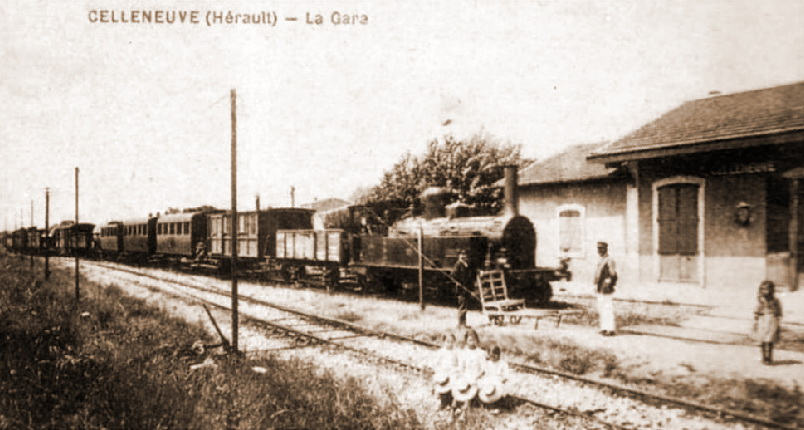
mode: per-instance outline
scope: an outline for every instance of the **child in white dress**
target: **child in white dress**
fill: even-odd
[[[479,346],[479,339],[475,330],[469,329],[467,332],[465,348],[458,351],[458,366],[460,374],[456,378],[452,390],[452,395],[456,402],[456,408],[460,411],[460,415],[463,416],[470,403],[476,398],[478,381],[482,378],[484,370],[485,353]]]
[[[501,359],[501,351],[499,346],[495,345],[489,350],[488,357],[485,363],[484,377],[479,381],[478,397],[483,405],[489,407],[498,406],[508,393],[509,388],[510,369],[507,363]]]
[[[454,334],[449,333],[441,337],[442,342],[442,346],[437,353],[437,357],[433,367],[433,390],[438,395],[440,404],[440,409],[445,409],[451,407],[453,399],[451,393],[451,385],[457,371],[458,364],[455,346],[456,340]]]

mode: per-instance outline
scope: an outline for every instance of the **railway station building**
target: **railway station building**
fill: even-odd
[[[780,286],[796,290],[804,281],[804,140],[804,82],[695,100],[686,102],[622,138],[609,144],[575,146],[556,156],[522,169],[519,183],[522,213],[535,221],[538,236],[537,265],[551,265],[564,256],[571,257],[570,267],[577,281],[591,280],[596,261],[595,242],[602,239],[610,243],[610,252],[618,262],[623,284],[660,288],[667,284],[685,284],[705,288],[754,290],[763,279],[770,279]]]

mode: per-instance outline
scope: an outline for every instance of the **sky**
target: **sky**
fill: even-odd
[[[539,160],[574,144],[616,140],[686,100],[796,82],[804,80],[804,2],[739,0],[619,1],[270,1],[47,1],[13,0],[0,2],[0,204],[5,229],[30,225],[30,205],[34,200],[34,224],[44,226],[44,188],[51,188],[51,223],[74,218],[74,167],[80,167],[80,219],[97,223],[143,216],[172,207],[230,206],[231,88],[237,91],[238,209],[253,210],[257,193],[263,206],[290,206],[289,188],[296,187],[296,204],[332,197],[348,198],[356,188],[373,186],[404,153],[422,154],[429,140],[451,134],[460,138],[482,131],[502,141],[521,145],[525,156]],[[200,24],[101,23],[90,20],[103,10],[129,13],[133,10],[200,11]],[[277,24],[206,24],[206,12],[276,13]],[[366,25],[333,25],[331,14],[366,15]],[[322,25],[306,24],[306,14],[323,16]]]

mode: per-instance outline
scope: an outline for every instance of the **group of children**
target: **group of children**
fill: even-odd
[[[463,414],[470,404],[479,405],[489,408],[496,408],[505,396],[509,377],[509,368],[506,362],[501,359],[499,346],[491,346],[487,351],[481,348],[476,330],[464,329],[454,333],[449,333],[441,337],[442,346],[438,353],[438,357],[433,366],[433,391],[438,395],[441,409],[450,409],[455,413]]]

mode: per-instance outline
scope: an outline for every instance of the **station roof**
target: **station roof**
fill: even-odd
[[[614,162],[653,157],[759,145],[771,143],[784,143],[794,140],[800,140],[804,134],[804,81],[797,83],[688,101],[633,132],[590,155],[590,159],[602,162]],[[769,140],[770,135],[777,138]]]
[[[587,157],[595,151],[606,145],[608,143],[595,143],[574,145],[557,154],[543,160],[535,162],[525,168],[520,170],[518,184],[522,186],[527,185],[574,182],[586,181],[611,177],[615,169],[608,168],[601,164],[588,161]],[[502,185],[502,180],[497,184]]]

